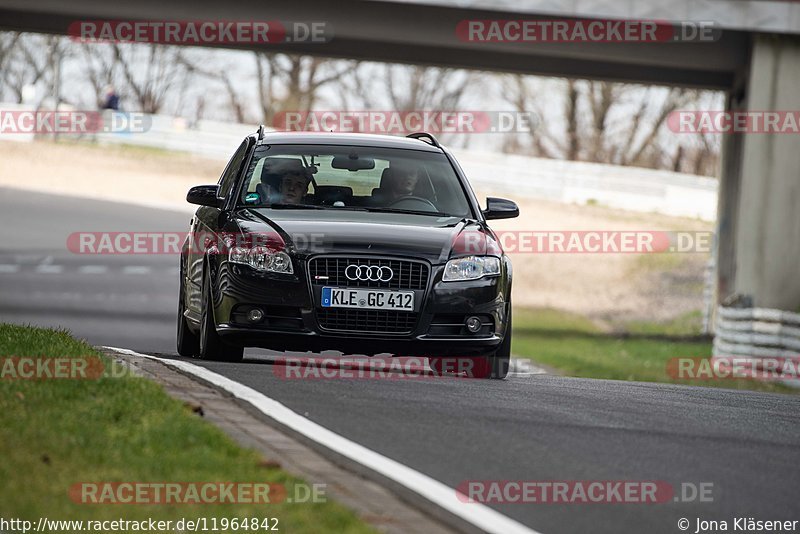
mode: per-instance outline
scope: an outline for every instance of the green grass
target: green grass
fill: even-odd
[[[711,342],[698,337],[694,326],[698,318],[697,312],[683,316],[669,323],[631,323],[628,333],[610,335],[583,316],[550,309],[515,309],[512,353],[550,367],[568,376],[634,381],[665,382],[776,392],[797,392],[797,390],[781,384],[741,379],[678,381],[668,376],[667,365],[670,359],[683,357],[702,358],[711,356]]]
[[[699,309],[681,315],[671,320],[663,322],[655,322],[635,321],[624,323],[622,329],[632,334],[674,336],[695,336],[701,333],[702,325],[702,313]]]
[[[0,516],[35,520],[41,516],[53,519],[118,519],[243,518],[279,518],[279,530],[287,532],[372,532],[352,512],[333,502],[305,503],[169,505],[81,504],[71,501],[68,491],[73,484],[84,482],[133,481],[154,482],[255,482],[285,485],[288,494],[293,496],[295,485],[304,482],[290,476],[275,465],[264,461],[257,452],[239,447],[221,431],[163,392],[159,385],[143,378],[115,374],[116,378],[104,377],[93,380],[0,380],[0,481]],[[0,324],[0,356],[93,356],[111,362],[83,342],[73,339],[68,332]]]

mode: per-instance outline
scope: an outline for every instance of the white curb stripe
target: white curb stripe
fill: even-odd
[[[269,417],[314,441],[353,461],[362,465],[398,483],[467,522],[487,532],[502,534],[542,534],[480,503],[467,503],[458,499],[456,490],[442,483],[333,432],[291,410],[279,402],[253,389],[207,369],[184,361],[164,359],[116,347],[103,347],[128,355],[154,360],[196,376],[220,388],[249,403]]]
[[[145,275],[151,273],[151,268],[146,266],[127,266],[123,268],[122,274],[128,274]]]
[[[77,270],[82,274],[104,274],[108,272],[108,266],[104,265],[84,265]]]
[[[43,263],[36,266],[35,271],[38,274],[59,274],[63,272],[63,266],[59,265],[49,264],[45,264]]]

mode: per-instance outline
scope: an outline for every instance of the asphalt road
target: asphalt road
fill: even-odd
[[[170,255],[82,255],[70,252],[66,243],[70,235],[77,232],[122,231],[188,231],[190,214],[149,209],[130,205],[43,194],[0,188],[0,321],[65,327],[75,335],[96,344],[118,344],[145,351],[173,351],[178,287],[178,257]]]
[[[275,366],[263,352],[249,351],[245,363],[196,362],[266,394],[325,427],[452,486],[468,480],[590,480],[665,481],[680,495],[681,484],[711,484],[711,502],[670,502],[659,504],[491,504],[495,509],[544,533],[680,532],[678,519],[689,518],[693,534],[696,519],[728,521],[730,531],[735,517],[751,517],[759,520],[800,519],[796,493],[800,483],[800,397],[700,388],[542,376],[521,376],[498,382],[454,379],[428,380],[286,380],[276,377]],[[186,214],[0,190],[0,321],[65,327],[94,344],[111,345],[174,357],[174,329],[177,286],[177,258],[166,256],[85,256],[68,253],[65,246],[68,234],[78,231],[121,230],[183,230],[189,221]]]

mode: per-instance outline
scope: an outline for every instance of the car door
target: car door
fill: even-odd
[[[244,140],[232,157],[222,174],[218,183],[219,187],[218,198],[220,207],[200,207],[196,212],[192,220],[186,271],[187,308],[193,312],[199,314],[203,279],[203,270],[206,251],[216,243],[216,237],[226,220],[225,206],[231,195],[235,194],[238,189],[236,186],[249,150],[253,141],[249,138]]]

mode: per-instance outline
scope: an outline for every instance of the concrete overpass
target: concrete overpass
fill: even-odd
[[[190,17],[197,20],[302,20],[325,21],[334,29],[335,37],[327,44],[283,43],[264,46],[270,50],[288,51],[355,59],[447,66],[502,71],[714,88],[726,90],[736,84],[748,62],[752,43],[748,30],[737,27],[725,28],[723,39],[713,43],[675,43],[653,44],[619,43],[467,43],[459,41],[454,30],[459,21],[467,19],[517,19],[528,15],[562,19],[579,16],[604,17],[602,9],[558,9],[551,7],[575,2],[538,1],[542,9],[520,8],[509,1],[442,0],[389,2],[369,0],[305,0],[301,2],[288,0],[241,0],[223,3],[216,0],[179,0],[171,2],[144,0],[130,3],[98,0],[77,0],[66,2],[55,0],[0,0],[0,25],[10,29],[65,34],[70,23],[77,20],[97,19],[184,20]],[[628,13],[632,17],[665,19],[665,10],[637,11]],[[605,4],[640,4],[639,0],[606,0]],[[762,2],[726,1],[721,4],[757,4]],[[257,48],[246,44],[241,48]]]
[[[85,19],[194,20],[252,20],[325,21],[336,33],[332,41],[324,44],[281,43],[268,45],[269,50],[368,60],[447,66],[499,71],[719,89],[726,92],[727,110],[800,110],[800,2],[779,0],[533,0],[525,3],[509,0],[407,0],[403,1],[343,0],[332,2],[325,0],[246,0],[223,2],[216,0],[141,0],[131,3],[102,0],[38,0],[0,0],[0,27],[15,30],[65,34],[70,23]],[[718,302],[736,302],[743,306],[797,311],[800,306],[800,215],[800,138],[796,135],[734,134],[724,137],[718,217]],[[479,43],[459,41],[455,29],[459,21],[473,19],[511,19],[534,18],[558,19],[603,18],[715,21],[722,30],[721,38],[712,42],[654,43]],[[239,45],[243,48],[255,48],[259,45]]]

